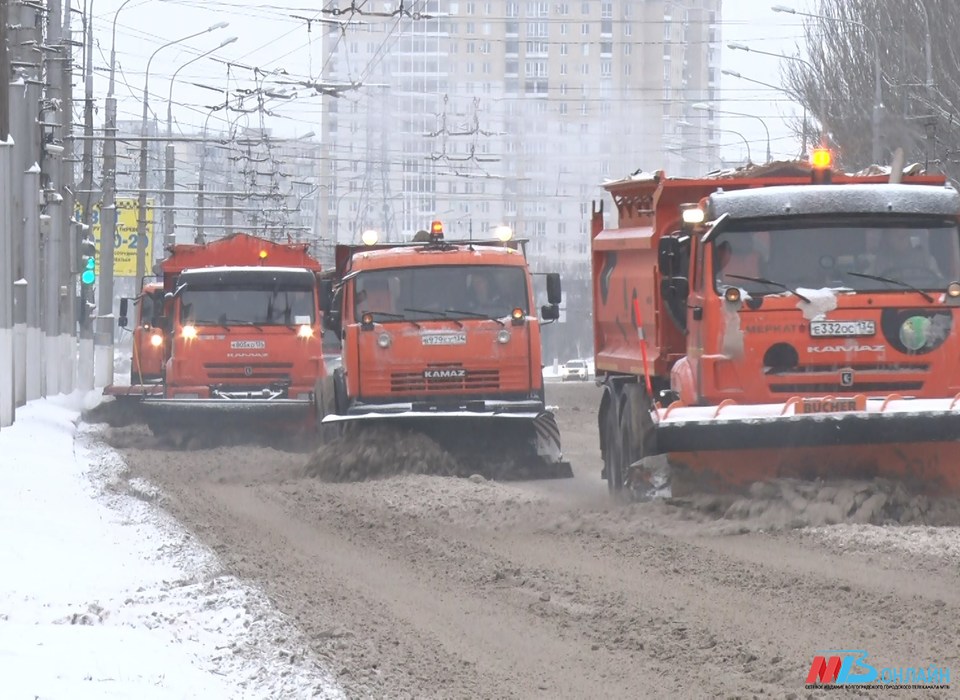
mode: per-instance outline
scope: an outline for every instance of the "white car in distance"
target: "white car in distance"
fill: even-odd
[[[570,360],[563,365],[560,369],[560,377],[562,381],[575,380],[586,381],[589,377],[588,367],[585,361],[581,360]]]

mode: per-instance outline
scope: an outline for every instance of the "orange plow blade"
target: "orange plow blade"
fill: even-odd
[[[646,456],[665,455],[668,461],[671,492],[674,496],[695,492],[717,493],[745,491],[752,483],[785,478],[810,480],[853,479],[888,479],[901,482],[913,492],[960,497],[960,399],[912,399],[896,396],[875,398],[847,397],[794,398],[784,404],[748,406],[725,403],[717,407],[688,407],[677,404],[657,411],[654,447]],[[634,488],[651,483],[651,462],[645,459],[631,465],[629,480]]]

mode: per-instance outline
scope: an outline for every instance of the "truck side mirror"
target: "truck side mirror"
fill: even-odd
[[[559,319],[560,313],[559,306],[555,304],[550,304],[541,306],[541,317],[546,321],[555,321]]]
[[[687,327],[687,301],[690,291],[688,278],[679,276],[662,279],[660,286],[660,293],[669,316],[679,330],[685,331]]]
[[[548,304],[555,305],[562,303],[562,296],[561,279],[559,273],[549,273],[546,276],[547,292]]]
[[[666,277],[670,277],[674,276],[680,272],[681,243],[679,238],[675,235],[670,235],[660,239],[658,246],[658,264],[661,274]]]
[[[323,327],[339,335],[341,334],[341,313],[337,310],[325,310],[323,314]]]
[[[128,308],[129,302],[128,298],[125,297],[120,299],[120,305],[118,323],[118,327],[125,328],[128,326]]]
[[[319,301],[321,310],[324,312],[325,316],[329,314],[332,305],[333,291],[333,281],[329,279],[321,279],[319,282]]]

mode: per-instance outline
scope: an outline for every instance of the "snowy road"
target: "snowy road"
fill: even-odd
[[[824,649],[865,649],[878,667],[935,666],[960,672],[956,632],[960,625],[960,537],[957,528],[832,526],[773,532],[763,514],[731,522],[703,510],[660,503],[612,505],[600,480],[595,420],[597,389],[592,384],[549,385],[547,402],[557,405],[567,453],[575,467],[575,479],[516,483],[496,483],[414,475],[360,484],[328,484],[302,476],[306,455],[252,447],[176,452],[164,450],[141,428],[111,429],[110,439],[130,463],[130,476],[155,482],[165,491],[161,502],[215,550],[229,573],[258,584],[302,632],[312,652],[327,663],[350,697],[579,698],[807,696],[804,684],[815,653]],[[951,691],[910,691],[909,697],[950,697]]]
[[[214,555],[153,504],[157,493],[146,484],[125,478],[123,461],[92,435],[76,432],[81,396],[36,402],[18,411],[16,425],[0,432],[0,698],[36,700],[83,700],[87,698],[192,698],[343,697],[334,680],[304,645],[296,630],[257,589],[228,573]]]

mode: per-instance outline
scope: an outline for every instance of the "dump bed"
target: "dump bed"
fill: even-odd
[[[320,263],[308,253],[309,243],[278,243],[242,233],[237,233],[207,244],[179,244],[168,247],[169,255],[160,264],[166,290],[172,291],[176,278],[183,270],[208,267],[261,265],[270,267],[305,268],[320,272]]]
[[[617,225],[607,229],[603,224],[603,203],[594,207],[591,230],[595,364],[597,374],[614,373],[636,375],[645,375],[638,325],[642,325],[646,346],[646,361],[652,376],[667,378],[672,364],[686,354],[685,336],[671,319],[661,297],[657,259],[659,239],[681,228],[681,205],[696,202],[716,191],[811,183],[811,169],[808,163],[790,161],[758,166],[697,178],[669,178],[662,172],[637,174],[629,178],[604,184],[617,208]],[[885,172],[851,175],[833,172],[833,184],[886,183],[890,176]],[[942,185],[946,181],[942,175],[911,175],[901,178],[904,183]]]

